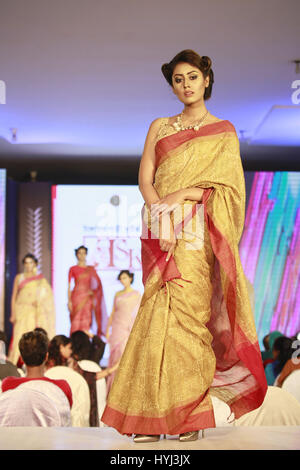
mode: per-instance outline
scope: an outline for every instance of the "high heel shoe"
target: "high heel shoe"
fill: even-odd
[[[191,432],[186,432],[179,435],[179,441],[184,442],[193,441],[198,440],[199,435],[199,431],[189,431]],[[202,430],[202,439],[204,436],[204,430]]]
[[[137,443],[141,443],[156,442],[160,440],[160,435],[146,435],[138,434],[134,436],[133,440]],[[166,438],[166,435],[163,435],[164,438]]]

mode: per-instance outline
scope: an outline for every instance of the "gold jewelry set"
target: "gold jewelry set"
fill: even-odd
[[[173,128],[174,127],[176,131],[181,131],[191,129],[195,129],[193,130],[198,131],[200,128],[208,113],[208,111],[204,114],[200,120],[194,125],[187,126],[183,126],[183,124],[182,119],[184,115],[184,111],[181,111],[183,112],[179,115],[178,115],[176,120],[173,124]]]

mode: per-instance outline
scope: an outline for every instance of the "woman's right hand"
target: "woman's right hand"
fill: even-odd
[[[70,300],[68,303],[68,307],[70,314],[72,311],[72,303]]]

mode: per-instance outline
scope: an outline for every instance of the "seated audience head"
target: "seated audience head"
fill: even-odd
[[[48,356],[47,367],[51,367],[65,365],[72,354],[72,346],[71,339],[63,335],[57,335],[52,338],[49,344],[48,351]]]
[[[279,374],[287,361],[291,358],[294,351],[292,347],[293,340],[291,338],[284,336],[279,336],[275,341],[273,347],[273,359],[274,357],[276,363],[274,363],[274,371],[278,374]]]
[[[48,338],[48,334],[46,330],[40,327],[36,327],[33,331],[38,331],[42,333]]]
[[[19,346],[20,354],[24,363],[28,367],[37,367],[42,365],[46,361],[48,352],[48,340],[46,336],[42,333],[38,331],[31,331],[22,335],[22,336],[19,342]]]
[[[269,333],[267,343],[271,352],[273,351],[273,347],[275,342],[277,338],[281,337],[284,335],[280,332],[278,331],[274,331]]]
[[[88,360],[90,359],[91,351],[92,346],[89,337],[84,331],[79,330],[72,333],[71,337],[73,354],[73,358],[77,360],[78,361],[84,360]]]

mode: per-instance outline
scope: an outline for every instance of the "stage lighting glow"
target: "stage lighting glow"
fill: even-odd
[[[300,301],[299,269],[300,263],[300,172],[256,172],[252,183],[246,215],[244,230],[239,248],[243,267],[247,277],[254,287],[255,297],[255,322],[261,346],[263,337],[272,331],[277,330],[288,336],[294,336],[300,329],[300,319],[299,315]]]

